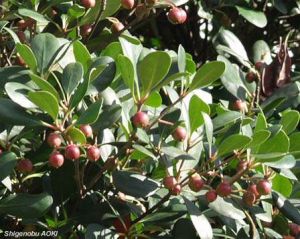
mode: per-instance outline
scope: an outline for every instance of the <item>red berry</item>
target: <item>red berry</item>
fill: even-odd
[[[248,83],[252,83],[252,82],[256,81],[257,78],[256,73],[250,70],[246,75],[246,79]]]
[[[149,116],[144,112],[140,111],[138,112],[133,116],[132,121],[135,127],[139,127],[146,128],[149,124]]]
[[[79,158],[80,156],[80,150],[78,146],[73,144],[69,145],[68,145],[65,150],[65,157],[68,159],[74,160]]]
[[[267,195],[271,193],[272,189],[271,190],[271,185],[269,181],[264,179],[265,180],[260,180],[257,184],[257,190],[260,195]]]
[[[56,151],[52,153],[49,158],[49,163],[52,167],[57,168],[61,167],[63,165],[64,161],[64,157],[60,152]]]
[[[237,100],[235,101],[233,106],[234,110],[246,112],[244,111],[247,111],[247,106],[246,102],[245,102],[241,100]]]
[[[121,22],[115,22],[111,25],[111,29],[112,33],[117,33],[122,31],[125,27]]]
[[[3,151],[0,147],[0,156],[3,152]]]
[[[27,42],[26,41],[26,37],[24,32],[23,31],[19,31],[16,33],[21,43]]]
[[[243,171],[247,169],[249,165],[248,161],[246,160],[242,160],[240,161],[239,162],[237,167],[237,171]]]
[[[171,191],[171,194],[176,196],[180,194],[181,190],[181,188],[180,184],[176,184]]]
[[[187,133],[185,128],[184,127],[180,127],[180,126],[176,128],[172,135],[174,139],[178,141],[181,141],[185,140]]]
[[[253,206],[256,200],[256,197],[254,193],[250,191],[246,191],[243,195],[243,200],[246,205],[250,207]]]
[[[96,3],[96,0],[81,0],[81,4],[86,8],[89,9],[87,8],[91,8],[95,7]]]
[[[47,142],[49,146],[56,148],[60,147],[61,143],[62,143],[62,139],[60,135],[56,133],[50,133],[47,138]]]
[[[294,236],[297,236],[300,232],[300,226],[294,223],[289,223],[288,227],[289,225],[290,234]]]
[[[92,25],[88,24],[81,26],[80,31],[80,32],[82,36],[87,36],[91,33],[92,29]]]
[[[266,64],[262,61],[259,61],[255,63],[255,68],[259,71],[260,71],[264,68]]]
[[[173,24],[182,24],[186,21],[187,17],[187,14],[185,10],[181,8],[173,7],[170,11],[169,9],[168,16],[168,20]]]
[[[218,195],[222,197],[226,197],[230,195],[232,190],[230,183],[226,181],[225,181],[223,182],[222,182],[217,186],[216,191]]]
[[[257,200],[260,196],[260,194],[258,193],[256,184],[251,184],[251,186],[250,184],[247,190],[247,191],[252,192],[255,196]]]
[[[93,130],[91,126],[89,125],[82,125],[81,124],[80,129],[84,134],[87,138],[89,138],[93,136]]]
[[[167,189],[172,190],[175,186],[177,183],[177,179],[176,181],[175,177],[171,176],[168,176],[164,178],[163,183],[163,184]]]
[[[128,10],[132,9],[134,7],[135,3],[135,1],[133,0],[121,0],[121,3],[122,7]]]
[[[129,215],[127,216],[126,216],[122,218],[123,222],[122,224],[122,221],[118,218],[117,218],[113,221],[113,225],[118,233],[126,233],[130,227],[131,225],[131,220]]]
[[[19,161],[17,165],[17,170],[22,173],[29,173],[33,171],[33,166],[32,162],[28,159],[23,159]]]
[[[215,201],[217,197],[217,194],[215,190],[211,190],[207,192],[205,196],[206,196],[206,198],[209,203]]]
[[[94,146],[90,146],[87,150],[87,158],[91,161],[97,161],[100,157],[100,151],[98,147]]]
[[[17,26],[20,31],[22,31],[26,29],[27,25],[26,21],[23,19],[22,19],[17,22]]]
[[[189,185],[190,189],[196,192],[198,192],[203,188],[204,184],[204,182],[200,175],[197,173],[196,173],[192,175],[189,180]]]

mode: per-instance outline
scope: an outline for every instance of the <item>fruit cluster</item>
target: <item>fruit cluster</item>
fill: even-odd
[[[47,138],[47,142],[50,146],[54,148],[54,150],[51,154],[49,158],[49,163],[52,167],[57,168],[61,167],[62,166],[64,162],[64,158],[71,160],[76,160],[80,158],[81,157],[81,153],[80,148],[78,145],[72,143],[68,143],[65,147],[64,152],[64,156],[59,150],[62,144],[62,136],[58,133],[54,132],[49,134]],[[100,157],[100,149],[95,145],[89,145],[86,149],[86,155],[87,159],[93,162],[97,161]],[[87,138],[91,138],[93,135],[93,131],[91,126],[89,125],[82,125],[81,124],[80,129]]]

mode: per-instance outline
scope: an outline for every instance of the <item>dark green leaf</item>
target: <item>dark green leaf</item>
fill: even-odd
[[[17,162],[17,158],[15,154],[12,152],[5,152],[0,155],[0,181],[1,181],[11,174]]]

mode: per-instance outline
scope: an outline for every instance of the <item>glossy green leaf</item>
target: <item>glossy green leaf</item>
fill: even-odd
[[[98,118],[100,113],[101,113],[102,103],[102,101],[96,101],[96,102],[90,105],[87,110],[86,110],[81,114],[76,123],[77,125],[82,124],[91,124],[95,122]]]
[[[221,197],[217,197],[217,199],[209,204],[208,206],[217,213],[230,218],[237,220],[241,220],[245,218],[246,217],[243,211],[234,206],[232,201],[230,199],[226,199],[226,200]],[[229,212],[231,213],[228,213]]]
[[[225,70],[225,65],[223,62],[217,61],[212,61],[207,63],[206,63],[200,67],[197,71],[189,87],[189,91],[199,88],[205,87],[210,85],[215,81],[221,77]]]
[[[90,61],[91,61],[91,56],[85,45],[78,40],[73,42],[73,51],[76,61],[82,64],[85,73],[86,73],[88,69]]]
[[[84,144],[86,143],[86,138],[82,131],[74,127],[72,127],[72,128],[68,130],[67,134],[72,140],[73,141],[77,143]]]
[[[287,133],[285,134],[289,134],[295,130],[299,123],[300,115],[298,111],[294,110],[288,110],[290,111],[283,112],[282,117],[280,123],[282,124],[283,128],[283,130]]]
[[[271,133],[270,131],[266,130],[259,130],[261,131],[257,131],[253,134],[251,143],[247,146],[250,148],[256,147],[261,145],[263,143],[270,137]]]
[[[57,55],[60,46],[59,42],[57,38],[51,34],[47,33],[42,33],[37,35],[33,38],[33,39],[31,43],[31,48],[36,58],[39,72],[42,74],[46,73],[51,65],[54,61]]]
[[[49,20],[45,18],[45,16],[33,10],[28,9],[24,8],[19,8],[18,11],[18,13],[22,16],[28,17],[35,20],[40,23],[44,23],[46,25],[49,21]]]
[[[54,87],[47,81],[43,79],[37,75],[33,74],[30,74],[31,79],[41,90],[46,91],[50,93],[55,96],[58,101],[60,100],[60,97],[58,93]]]
[[[37,194],[27,194],[23,193],[21,194],[17,194],[11,195],[5,198],[0,201],[0,213],[3,214],[9,214],[22,218],[39,218],[49,210],[53,202],[52,198],[49,194],[45,193]]]
[[[150,106],[156,108],[162,105],[162,100],[161,96],[158,91],[153,91],[149,96],[145,102],[144,103],[145,105]]]
[[[198,234],[201,239],[212,239],[213,237],[213,233],[212,228],[207,218],[203,215],[199,209],[195,204],[185,197],[183,197],[184,201],[188,211],[188,213],[190,216],[193,224]]]
[[[236,6],[237,9],[240,15],[246,19],[248,21],[258,27],[263,28],[267,25],[267,19],[264,13],[254,10],[239,6]]]
[[[25,44],[18,43],[17,42],[16,47],[18,53],[29,67],[33,72],[36,72],[37,68],[37,61],[34,54],[30,48],[30,47]]]
[[[41,126],[42,122],[38,119],[26,112],[24,108],[20,107],[19,105],[8,99],[4,98],[0,99],[0,122],[3,124],[10,124],[22,126]]]
[[[191,134],[201,126],[204,122],[204,120],[201,113],[203,112],[207,114],[211,113],[210,112],[210,109],[208,105],[202,100],[197,96],[195,95],[190,99],[189,108],[189,116],[190,132]]]
[[[296,165],[296,161],[294,157],[291,155],[287,155],[283,157],[279,160],[274,162],[268,162],[264,163],[264,164],[274,168],[283,169],[287,169],[292,168]]]
[[[46,91],[37,91],[35,92],[29,92],[28,97],[30,100],[42,110],[49,114],[53,119],[54,120],[56,120],[58,116],[59,109],[59,105],[57,99],[50,93]]]
[[[244,116],[239,112],[235,111],[229,111],[219,115],[213,119],[213,124],[215,129],[226,126],[226,125],[235,121],[238,119],[240,119]]]
[[[153,88],[161,82],[167,74],[170,68],[171,64],[171,59],[169,55],[165,52],[159,51],[154,52],[150,53],[139,63],[138,68],[138,74],[141,84],[141,97],[146,96],[152,92]]]
[[[17,163],[17,156],[12,152],[5,152],[0,155],[0,181],[1,181],[11,174],[13,170]]]
[[[142,175],[127,171],[114,171],[112,175],[113,177],[113,183],[117,189],[118,190],[128,195],[133,196],[138,198],[141,197],[147,197],[155,193],[159,188],[159,183],[149,178]]]
[[[83,75],[83,68],[81,64],[79,63],[70,63],[64,68],[62,78],[62,85],[66,94],[69,96],[76,90],[79,84],[82,79]]]
[[[292,191],[292,184],[290,180],[285,177],[282,176],[278,174],[276,174],[276,175],[272,180],[272,190],[274,190],[278,192],[286,197],[289,197]]]
[[[218,148],[218,156],[220,157],[233,152],[234,150],[238,150],[244,148],[248,144],[250,143],[252,139],[249,137],[243,135],[235,134],[237,135],[232,135],[227,138],[222,142]]]

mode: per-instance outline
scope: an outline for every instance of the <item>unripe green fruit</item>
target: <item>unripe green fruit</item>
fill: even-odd
[[[138,112],[133,116],[132,121],[134,126],[138,128],[146,128],[149,124],[150,121],[149,118],[148,114],[144,112],[140,111]]]
[[[79,159],[80,155],[80,150],[78,146],[73,144],[69,145],[68,145],[65,150],[65,156],[67,159],[74,160]]]
[[[182,24],[186,21],[187,17],[187,14],[185,10],[181,8],[175,7],[173,7],[173,8],[169,10],[168,15],[168,20],[173,24]]]
[[[271,193],[272,189],[270,182],[268,180],[264,179],[265,180],[260,180],[257,184],[257,190],[260,195],[267,195]]]
[[[226,197],[230,195],[232,191],[231,184],[229,182],[225,181],[223,182],[222,182],[217,186],[216,191],[218,195],[222,197]]]
[[[209,203],[215,201],[217,198],[217,194],[215,190],[211,190],[209,191],[205,194],[206,198],[206,199]]]
[[[199,192],[203,187],[204,186],[204,182],[200,175],[197,173],[196,173],[192,175],[189,180],[189,186],[191,190],[195,192]]]
[[[61,167],[63,165],[64,161],[64,156],[62,154],[57,151],[56,151],[52,153],[49,158],[49,163],[52,167],[57,168]]]

